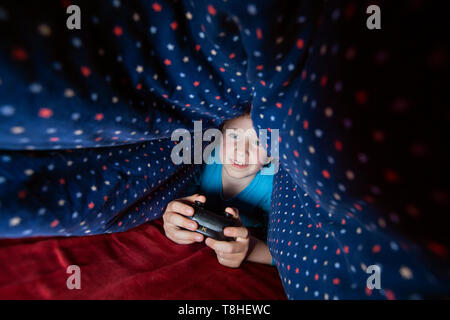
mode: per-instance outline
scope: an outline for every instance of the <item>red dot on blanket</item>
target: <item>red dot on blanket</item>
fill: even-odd
[[[83,66],[81,68],[81,72],[83,75],[83,76],[87,77],[91,74],[91,70],[87,67]]]
[[[355,93],[355,100],[357,104],[363,104],[367,103],[368,99],[368,93],[366,91],[362,90]]]
[[[12,49],[11,53],[13,60],[19,61],[23,61],[28,59],[28,53],[22,48],[17,47]]]
[[[121,36],[123,33],[123,31],[121,27],[117,26],[115,26],[113,30],[113,33],[117,36]]]
[[[335,140],[335,147],[337,151],[341,151],[343,147],[343,146],[342,142],[337,140],[336,142]]]
[[[396,171],[394,171],[390,169],[389,169],[385,171],[385,179],[389,182],[397,182],[399,181],[399,177]]]
[[[258,27],[256,31],[257,39],[262,39],[263,37],[262,32],[263,31],[259,28]]]
[[[44,118],[49,118],[53,115],[53,111],[51,109],[47,108],[41,108],[38,113],[39,117]]]
[[[27,192],[24,190],[22,190],[18,192],[18,197],[19,199],[23,199],[27,196]]]
[[[160,12],[162,11],[162,7],[159,3],[155,2],[156,3],[153,3],[152,7],[155,12]]]
[[[434,242],[430,242],[427,247],[428,247],[428,249],[432,251],[435,254],[444,257],[448,255],[448,251],[446,247],[444,245]]]
[[[217,12],[215,8],[211,5],[208,5],[208,10],[209,14],[210,14],[214,16],[218,13]]]
[[[385,289],[385,294],[387,299],[390,300],[395,300],[395,296],[393,292],[391,290]]]

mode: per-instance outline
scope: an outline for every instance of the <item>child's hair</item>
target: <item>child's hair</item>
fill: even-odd
[[[219,127],[219,130],[223,132],[224,127],[226,123],[230,120],[243,117],[251,117],[251,113],[249,112],[251,112],[250,108],[248,109],[242,114],[234,118],[223,121]]]

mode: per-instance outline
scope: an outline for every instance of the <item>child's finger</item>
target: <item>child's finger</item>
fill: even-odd
[[[199,194],[195,194],[190,196],[182,198],[184,200],[188,200],[186,201],[192,202],[196,201],[196,200],[201,202],[204,203],[206,202],[206,196]]]
[[[239,252],[239,244],[235,242],[219,241],[208,237],[205,241],[205,244],[217,252],[219,251],[225,253],[235,253]]]
[[[168,222],[178,227],[181,227],[190,230],[194,231],[197,230],[198,226],[196,221],[191,220],[175,212],[170,212],[168,217],[167,218]]]
[[[240,253],[225,253],[220,251],[216,251],[216,255],[221,258],[223,259],[230,260],[232,261],[236,259],[237,255],[238,257]]]
[[[237,261],[233,259],[229,259],[224,257],[217,256],[219,263],[225,266],[233,268],[236,268],[240,265],[235,262]]]
[[[224,229],[224,233],[226,236],[233,237],[237,237],[244,238],[244,239],[248,238],[248,229],[244,227],[227,227]]]
[[[232,218],[239,219],[239,210],[236,208],[228,207],[224,210],[229,213],[234,217]]]
[[[184,215],[192,216],[194,213],[194,209],[190,206],[180,201],[173,201],[169,203],[166,210],[178,213]]]
[[[185,243],[189,244],[193,242],[201,242],[203,239],[203,235],[196,232],[187,231],[181,230],[177,230],[173,232],[173,238],[179,242],[177,243]]]

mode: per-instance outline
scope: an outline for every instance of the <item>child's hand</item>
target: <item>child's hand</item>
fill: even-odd
[[[163,215],[164,229],[166,237],[178,244],[190,244],[196,242],[202,242],[204,238],[202,234],[195,232],[198,227],[198,223],[183,216],[192,216],[194,213],[194,209],[186,203],[192,203],[196,200],[205,203],[206,201],[206,197],[202,195],[196,194],[191,196],[171,201],[168,205]],[[187,231],[180,228],[188,229]]]
[[[216,252],[217,258],[219,263],[225,266],[233,268],[238,268],[245,259],[249,248],[249,233],[247,228],[243,226],[240,220],[238,210],[228,207],[224,210],[228,212],[236,219],[239,219],[241,226],[237,227],[225,227],[224,232],[225,236],[235,237],[236,241],[218,241],[209,237],[206,237],[205,244],[211,248]]]

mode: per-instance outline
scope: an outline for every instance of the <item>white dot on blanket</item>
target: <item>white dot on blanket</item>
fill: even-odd
[[[12,227],[19,225],[21,222],[21,218],[19,217],[14,217],[10,219],[9,222],[9,226]]]

